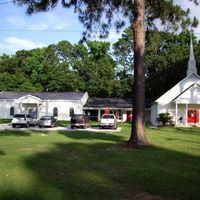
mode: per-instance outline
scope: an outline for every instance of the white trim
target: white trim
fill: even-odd
[[[185,112],[185,125],[188,125],[188,104],[184,104],[186,105]]]
[[[31,95],[25,95],[21,97],[16,100],[21,100],[28,97],[35,99],[39,101],[43,100],[35,96]]]
[[[175,125],[178,125],[178,105],[176,101],[175,108]]]

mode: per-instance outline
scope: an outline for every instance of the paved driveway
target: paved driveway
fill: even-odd
[[[46,131],[44,132],[49,131],[79,131],[100,132],[119,132],[121,131],[121,127],[119,127],[115,130],[109,129],[90,128],[82,129],[74,128],[76,129],[71,129],[70,126],[64,127],[56,126],[58,127],[48,128],[40,128],[36,126],[37,127],[31,127],[27,128],[23,127],[16,127],[14,128],[10,125],[12,124],[0,124],[0,131],[7,130],[24,131],[28,130],[37,131]]]

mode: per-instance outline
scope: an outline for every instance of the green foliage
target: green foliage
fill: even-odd
[[[163,127],[164,126],[168,124],[171,124],[172,120],[172,116],[168,113],[159,113],[158,118],[157,116],[157,121],[162,123]]]
[[[187,67],[187,63],[189,59],[190,31],[181,32],[180,34],[169,33],[160,31],[148,31],[146,35],[146,98],[157,98],[167,91],[171,88],[186,76]],[[118,93],[124,96],[127,87],[127,91],[131,91],[131,82],[122,87],[122,93],[121,90],[120,83],[123,82],[124,84],[127,77],[131,77],[130,71],[133,60],[133,53],[132,46],[134,46],[133,39],[132,41],[133,35],[130,29],[126,29],[123,33],[121,38],[113,45],[115,60],[116,58],[118,64],[116,68],[117,76],[119,80],[115,87],[119,88],[117,89]],[[197,63],[198,71],[200,73],[200,69],[198,66],[200,66],[200,42],[193,34],[193,40],[195,56]],[[165,87],[159,87],[159,85],[163,85]]]
[[[111,96],[114,83],[115,73],[115,63],[109,52],[110,43],[105,42],[89,41],[85,44],[77,44],[73,45],[67,41],[62,41],[58,43],[44,48],[39,48],[28,51],[19,51],[13,56],[2,55],[0,58],[0,90],[25,91],[66,91],[87,91],[90,96],[103,97],[109,97]]]

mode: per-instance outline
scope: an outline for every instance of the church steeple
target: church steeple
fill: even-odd
[[[190,55],[188,63],[187,77],[188,76],[194,73],[197,74],[196,61],[194,56],[193,45],[192,39],[192,35],[191,33],[190,44]]]

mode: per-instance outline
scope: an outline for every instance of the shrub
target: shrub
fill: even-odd
[[[158,118],[157,116],[157,121],[162,123],[163,127],[164,126],[168,124],[172,123],[172,118],[169,113],[159,113]]]

